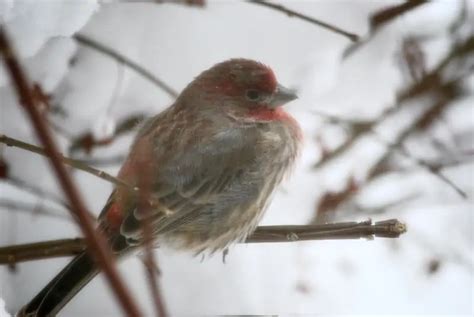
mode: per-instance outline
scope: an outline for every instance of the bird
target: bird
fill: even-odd
[[[297,98],[295,92],[279,84],[271,67],[250,59],[234,58],[217,64],[204,71],[186,86],[173,104],[162,112],[144,122],[139,129],[117,177],[128,184],[147,191],[145,203],[141,203],[142,195],[123,186],[117,186],[110,195],[98,218],[97,230],[104,234],[114,255],[119,258],[136,250],[144,243],[143,222],[145,221],[151,230],[154,241],[157,245],[166,245],[176,249],[209,254],[226,249],[232,244],[243,240],[254,231],[263,215],[277,187],[292,169],[301,147],[302,133],[297,121],[281,107]],[[27,304],[20,311],[19,316],[54,316],[100,271],[92,257],[85,251],[78,255]]]

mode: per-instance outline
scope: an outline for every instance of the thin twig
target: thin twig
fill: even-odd
[[[28,192],[40,198],[49,200],[59,205],[60,205],[66,209],[71,209],[69,205],[63,200],[63,198],[55,194],[56,193],[49,192],[39,187],[18,178],[14,177],[10,175],[7,179],[7,183],[15,187],[20,190]]]
[[[69,201],[70,206],[73,207],[72,216],[78,220],[78,223],[86,239],[91,254],[97,261],[99,265],[103,270],[113,290],[124,310],[129,316],[141,316],[140,310],[135,302],[130,295],[112,261],[113,257],[109,249],[103,236],[94,229],[94,222],[89,215],[77,188],[71,178],[62,162],[62,159],[48,127],[38,108],[38,102],[36,101],[32,92],[32,86],[26,76],[22,67],[18,61],[8,38],[3,27],[0,24],[0,53],[4,58],[4,62],[18,96],[21,105],[27,113],[36,132],[38,137],[43,144],[50,160],[51,165],[61,186]]]
[[[80,149],[87,153],[91,152],[93,148],[110,145],[112,142],[120,136],[135,129],[146,117],[146,115],[142,113],[136,113],[128,116],[122,120],[118,122],[115,130],[113,135],[105,139],[100,140],[96,140],[91,132],[84,133],[76,137],[70,139],[70,145],[68,151],[70,155]]]
[[[351,137],[340,146],[333,151],[323,156],[321,160],[315,164],[315,168],[321,168],[331,160],[337,157],[355,144],[357,140],[371,132],[379,141],[381,138],[374,129],[390,116],[411,104],[410,101],[423,95],[430,93],[440,97],[440,101],[435,102],[415,120],[412,124],[399,134],[394,142],[388,142],[383,140],[383,143],[388,146],[388,150],[378,161],[378,162],[367,177],[366,182],[377,175],[371,172],[375,171],[387,158],[395,150],[399,149],[405,140],[412,135],[422,129],[426,129],[445,109],[452,101],[461,96],[463,92],[458,87],[460,82],[465,76],[469,74],[469,70],[462,70],[468,73],[454,78],[451,73],[449,77],[444,75],[445,71],[448,67],[474,51],[474,37],[472,36],[459,43],[454,45],[452,49],[433,70],[426,74],[418,81],[407,87],[398,94],[396,103],[387,110],[374,121],[358,124],[353,123],[340,118],[339,123],[351,127],[352,133]],[[450,186],[462,197],[466,199],[466,193],[439,171],[432,168],[421,160],[414,158],[410,154],[405,151],[399,150],[406,156],[412,159],[421,166],[426,168],[441,180]],[[351,192],[341,201],[353,196]],[[456,67],[462,67],[462,63],[457,63]],[[332,121],[338,120],[331,116]]]
[[[468,194],[461,188],[455,183],[442,173],[441,169],[437,166],[431,165],[428,161],[415,157],[411,154],[401,145],[397,146],[396,145],[392,147],[400,153],[413,161],[419,166],[426,168],[428,171],[436,176],[441,180],[447,184],[456,191],[458,195],[465,199],[468,199]]]
[[[118,52],[82,34],[77,34],[73,37],[81,44],[96,50],[108,56],[113,58],[127,66],[148,80],[167,93],[171,97],[174,99],[178,97],[178,93],[172,88],[168,85],[162,80],[152,74],[143,67],[139,65],[135,62],[124,56]]]
[[[22,212],[26,212],[33,215],[38,215],[47,216],[59,219],[64,220],[70,221],[71,219],[67,213],[63,211],[50,210],[49,206],[48,209],[43,208],[38,204],[33,204],[16,201],[8,199],[0,199],[0,208],[9,211]]]
[[[86,250],[87,248],[85,240],[82,238],[78,238],[74,239],[68,239],[52,240],[40,242],[9,246],[0,248],[0,264],[5,265],[13,265],[22,262],[53,258],[76,255]]]
[[[101,170],[96,169],[85,164],[82,161],[69,158],[64,156],[58,152],[54,154],[58,156],[62,163],[93,175],[109,182],[115,185],[123,186],[136,192],[137,188],[132,186],[121,180]],[[8,146],[16,147],[34,153],[47,157],[51,157],[46,150],[42,148],[19,140],[0,134],[0,143],[4,143]]]
[[[161,292],[157,274],[156,273],[157,264],[155,259],[155,255],[153,251],[153,242],[154,244],[153,229],[150,220],[152,216],[151,204],[150,204],[152,180],[150,176],[156,174],[151,170],[145,171],[149,164],[141,164],[142,170],[139,174],[139,185],[140,189],[139,196],[139,208],[138,212],[142,215],[141,224],[144,242],[143,245],[145,251],[144,253],[143,262],[145,265],[145,269],[154,305],[155,311],[157,317],[165,317],[168,315]]]
[[[382,221],[373,223],[369,220],[360,222],[349,222],[315,225],[294,225],[272,226],[259,226],[243,243],[282,243],[302,241],[323,240],[360,239],[372,239],[376,237],[387,238],[397,238],[402,234],[406,232],[406,225],[395,219]],[[0,247],[0,265],[9,265],[20,262],[27,261],[60,257],[73,255],[84,250],[86,246],[83,239],[63,239],[42,242]]]
[[[92,165],[97,167],[104,166],[109,166],[118,165],[122,164],[125,160],[126,158],[126,154],[118,154],[113,156],[107,157],[95,157],[87,158],[75,159],[76,161],[86,165]]]
[[[293,10],[289,9],[282,5],[268,2],[261,0],[247,0],[247,2],[263,6],[286,14],[290,17],[296,17],[300,19],[319,26],[341,35],[344,36],[353,42],[357,42],[359,40],[359,36],[353,33],[344,30],[340,28],[322,21],[316,19]]]

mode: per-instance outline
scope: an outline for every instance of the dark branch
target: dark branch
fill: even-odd
[[[372,32],[383,25],[399,17],[407,12],[412,10],[428,2],[427,0],[409,0],[404,3],[388,7],[378,11],[370,17],[370,27]]]
[[[286,8],[285,6],[261,0],[247,0],[247,2],[263,6],[286,14],[290,17],[295,17],[305,21],[319,26],[329,30],[336,33],[344,36],[353,42],[357,42],[359,40],[359,36],[353,33],[348,32],[340,28],[322,21],[316,19],[293,10]]]
[[[397,238],[402,234],[406,232],[406,225],[395,219],[377,222],[373,224],[370,220],[361,222],[351,222],[315,225],[258,226],[253,234],[248,237],[243,243],[283,243],[300,241],[323,240],[358,239],[373,239],[374,237],[389,238]],[[11,265],[19,262],[67,256],[71,256],[86,249],[86,245],[82,239],[64,239],[43,242],[9,246],[0,248],[0,265]]]

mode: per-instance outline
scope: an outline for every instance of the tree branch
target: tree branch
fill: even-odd
[[[352,44],[345,50],[343,54],[343,58],[346,58],[372,39],[379,30],[388,23],[395,19],[412,10],[417,8],[422,5],[429,2],[426,0],[407,0],[405,2],[384,8],[376,12],[369,17],[369,23],[370,29],[369,33],[357,42]]]
[[[357,239],[372,239],[376,237],[387,238],[397,238],[402,234],[406,232],[406,225],[395,219],[391,219],[374,223],[370,220],[359,222],[349,222],[315,225],[293,225],[271,226],[259,226],[243,243],[281,243],[301,241],[324,240]],[[11,265],[21,262],[67,256],[71,256],[85,250],[86,246],[83,239],[62,239],[35,243],[9,246],[0,248],[0,265]]]
[[[113,184],[118,186],[122,186],[134,191],[138,191],[138,188],[134,187],[119,179],[101,170],[96,169],[85,164],[81,160],[77,160],[66,157],[58,152],[54,155],[57,155],[62,163],[72,167],[83,171],[93,175],[109,182]],[[4,143],[8,146],[16,147],[27,151],[41,155],[47,157],[52,157],[46,150],[42,148],[19,140],[0,134],[0,143]]]
[[[172,88],[168,85],[162,80],[152,74],[147,70],[143,67],[139,65],[135,62],[129,59],[118,52],[84,35],[80,34],[74,35],[74,39],[83,45],[89,47],[98,51],[122,63],[151,82],[156,86],[164,91],[171,97],[174,99],[178,97],[178,93]]]
[[[57,211],[48,210],[42,209],[40,204],[33,204],[21,202],[16,201],[7,199],[0,199],[0,208],[9,211],[22,212],[26,212],[35,215],[39,215],[48,216],[64,220],[70,221],[71,219],[66,212],[57,210]]]
[[[97,261],[99,265],[103,270],[110,284],[121,304],[125,312],[130,316],[140,316],[141,314],[136,303],[132,299],[117,271],[112,260],[113,256],[108,248],[104,238],[94,228],[94,223],[88,214],[87,209],[81,198],[78,190],[71,178],[62,162],[62,158],[58,152],[57,148],[50,131],[42,116],[38,107],[38,103],[35,99],[32,90],[32,86],[26,76],[22,67],[18,61],[8,38],[2,25],[0,25],[0,53],[4,58],[4,62],[17,93],[21,105],[29,116],[34,129],[40,141],[44,144],[45,150],[49,157],[51,165],[61,186],[69,200],[69,204],[72,208],[71,214],[78,220],[78,223],[86,239],[91,254]]]
[[[129,115],[118,123],[113,135],[108,138],[100,140],[95,139],[92,133],[88,132],[71,139],[70,144],[68,151],[69,155],[81,149],[86,153],[90,153],[93,148],[103,146],[110,145],[115,139],[124,134],[131,131],[137,127],[139,123],[146,119],[146,115],[141,113]]]
[[[165,317],[168,315],[165,306],[160,286],[156,272],[157,264],[153,250],[154,238],[154,230],[149,220],[152,219],[152,213],[153,215],[151,200],[152,175],[156,175],[155,170],[156,166],[144,163],[140,165],[141,171],[137,174],[140,176],[138,180],[141,189],[139,193],[138,213],[143,217],[140,221],[143,237],[143,248],[144,250],[143,261],[154,305],[155,311],[157,317]]]
[[[352,42],[356,42],[359,40],[359,36],[353,33],[351,33],[340,28],[322,21],[316,19],[293,10],[286,8],[285,6],[261,0],[247,0],[247,2],[254,4],[260,5],[286,14],[290,17],[295,17],[310,23],[324,28],[341,35],[347,38]]]
[[[45,190],[44,189],[12,176],[10,174],[6,179],[7,183],[23,191],[25,191],[38,197],[38,198],[45,199],[49,200],[59,205],[60,205],[66,209],[72,209],[63,199],[63,198],[56,194]]]
[[[371,134],[387,147],[387,151],[382,155],[371,169],[364,181],[368,182],[380,174],[382,165],[386,163],[387,159],[396,151],[409,158],[419,165],[425,168],[432,174],[447,184],[465,199],[467,195],[463,190],[444,175],[436,166],[432,166],[424,160],[416,158],[402,148],[403,143],[411,136],[420,131],[424,131],[433,124],[436,120],[454,101],[463,96],[466,92],[461,85],[463,79],[473,71],[463,64],[474,51],[474,36],[471,36],[454,45],[446,55],[430,72],[423,72],[423,76],[417,81],[406,87],[398,94],[396,103],[375,120],[368,122],[356,122],[327,115],[323,116],[331,122],[335,122],[350,127],[352,134],[344,143],[333,151],[322,156],[319,162],[315,163],[315,168],[321,168],[330,161],[334,159],[353,146],[361,138]],[[391,142],[382,139],[375,130],[377,126],[382,123],[392,115],[412,104],[411,101],[422,96],[428,96],[434,100],[412,123],[396,136],[395,140]],[[345,188],[337,193],[325,193],[316,209],[316,216],[313,221],[318,222],[325,219],[323,214],[336,209],[355,195],[361,187],[349,180]]]

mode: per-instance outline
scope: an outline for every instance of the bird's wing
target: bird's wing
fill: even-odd
[[[118,190],[111,199],[114,203],[122,200],[121,205],[126,208],[120,230],[123,235],[140,241],[142,235],[141,220],[145,219],[152,224],[155,234],[171,231],[185,224],[195,221],[210,220],[217,209],[216,204],[222,205],[219,210],[239,203],[243,196],[255,195],[255,189],[242,183],[240,180],[244,174],[248,175],[249,169],[255,165],[256,155],[254,135],[238,128],[220,129],[211,123],[181,127],[175,122],[175,126],[166,128],[167,122],[157,122],[158,129],[148,128],[147,133],[140,134],[132,149],[131,153],[120,174],[126,180],[138,185],[137,177],[144,174],[152,179],[149,187],[151,205],[150,214],[144,214],[139,205],[138,196],[126,194]],[[228,195],[223,202],[222,194],[234,186],[241,196]],[[152,162],[153,168],[147,168],[148,161]]]

